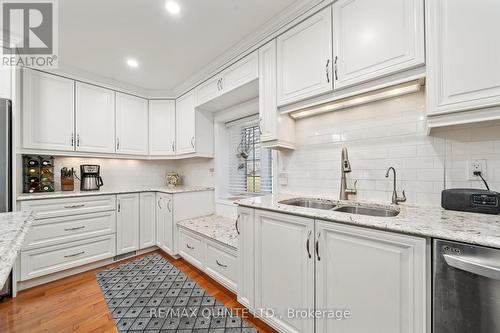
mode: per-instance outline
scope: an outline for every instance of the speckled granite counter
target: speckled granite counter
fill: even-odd
[[[19,201],[60,198],[71,197],[88,196],[122,194],[125,193],[150,192],[158,192],[170,194],[203,191],[210,191],[214,189],[210,187],[186,186],[179,186],[172,188],[166,186],[132,187],[112,187],[108,188],[104,187],[97,191],[78,191],[63,192],[61,191],[45,193],[22,194],[17,197],[18,202]]]
[[[234,248],[237,249],[237,233],[234,219],[232,219],[216,215],[209,215],[207,216],[179,221],[177,225],[198,233],[212,239]]]
[[[0,288],[2,288],[14,264],[19,251],[23,244],[26,235],[32,223],[31,212],[16,212],[14,213],[0,213]]]
[[[492,215],[447,211],[438,207],[422,207],[404,204],[399,206],[390,206],[401,210],[397,217],[374,217],[331,211],[285,205],[277,203],[283,200],[300,197],[299,195],[282,194],[284,195],[272,195],[236,201],[239,205],[312,218],[349,224],[420,236],[438,238],[473,244],[500,248],[500,215]],[[354,202],[344,202],[333,200],[340,204],[357,204]],[[367,204],[378,206],[372,203],[363,203]]]

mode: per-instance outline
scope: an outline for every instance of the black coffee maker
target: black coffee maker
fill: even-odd
[[[100,165],[81,165],[80,168],[81,179],[81,183],[80,187],[81,191],[94,191],[99,190],[102,185],[103,187],[103,181],[100,175]]]

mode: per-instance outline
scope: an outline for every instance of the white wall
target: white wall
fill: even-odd
[[[352,186],[353,179],[358,179],[358,192],[357,199],[389,202],[392,194],[392,181],[384,177],[388,166],[394,166],[398,172],[399,190],[405,188],[409,203],[440,206],[440,191],[445,188],[461,186],[482,188],[482,184],[476,181],[472,182],[467,181],[466,160],[472,158],[487,158],[487,176],[493,188],[500,191],[500,122],[472,125],[435,130],[428,137],[425,125],[425,93],[421,92],[310,118],[298,120],[296,126],[297,150],[287,153],[280,153],[280,171],[288,174],[288,186],[279,186],[279,191],[315,196],[338,197],[340,186],[340,159],[342,146],[347,146],[353,171],[348,176],[348,185]]]

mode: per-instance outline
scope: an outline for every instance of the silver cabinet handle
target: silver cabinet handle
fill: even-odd
[[[443,256],[447,264],[452,267],[468,272],[478,275],[486,277],[491,279],[500,280],[500,267],[496,267],[489,264],[483,263],[478,260],[472,260],[469,258],[461,257],[453,255],[444,254]]]
[[[261,136],[263,133],[261,123],[262,123],[262,119],[263,118],[259,117],[259,132]]]
[[[77,145],[76,143],[77,147],[80,147],[80,134],[77,134]]]
[[[116,145],[116,150],[119,150],[120,148],[120,140],[121,139],[117,138]]]
[[[238,227],[240,216],[240,214],[238,214],[236,221],[236,230],[238,235],[240,235],[239,226]]]
[[[338,56],[335,56],[334,65],[334,70],[335,80],[338,80]]]
[[[171,201],[170,199],[167,203],[167,207],[170,214],[172,212],[171,205]]]
[[[186,247],[189,249],[194,250],[195,248],[186,243]]]
[[[329,68],[330,64],[330,59],[328,59],[326,65],[326,74],[327,82],[330,83],[330,72]]]
[[[161,202],[162,198],[159,198],[158,201],[158,207],[161,209],[163,209],[161,205]]]
[[[226,268],[229,266],[222,264],[216,259],[216,261],[217,265],[221,267]]]
[[[73,148],[75,144],[74,143],[74,133],[71,133],[71,145]]]
[[[74,205],[64,206],[65,209],[72,209],[85,207],[85,204],[76,204],[78,205]]]
[[[218,79],[217,82],[218,91],[222,90],[221,89],[221,79]]]
[[[175,141],[173,141],[172,144],[172,152],[175,152]]]
[[[63,256],[66,258],[68,258],[77,256],[81,255],[85,253],[85,251],[83,251],[70,255]]]
[[[223,86],[223,78],[221,78],[220,81],[220,90],[222,91],[224,89]]]
[[[121,204],[119,201],[118,206],[118,212],[121,212]]]
[[[317,236],[315,247],[316,251],[317,259],[319,261],[321,260],[319,250],[319,241],[321,234],[321,232],[319,232]]]
[[[310,257],[311,259],[310,246],[310,237],[312,233],[311,229],[308,234],[307,240],[306,243],[306,247],[309,259]]]
[[[63,230],[65,231],[71,231],[83,229],[86,227],[84,226],[79,226],[81,227],[67,228]]]
[[[195,144],[194,143],[195,137],[193,136],[191,140],[192,149],[193,148],[195,148]]]

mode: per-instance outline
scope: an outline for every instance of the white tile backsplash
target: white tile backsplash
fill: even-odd
[[[340,158],[342,145],[347,147],[353,171],[348,176],[348,183],[351,187],[354,180],[358,178],[358,194],[356,198],[362,200],[390,201],[392,193],[392,179],[385,178],[386,169],[393,165],[398,171],[398,191],[404,189],[410,203],[440,206],[441,189],[455,187],[470,187],[483,188],[480,182],[467,180],[467,161],[472,158],[487,159],[487,176],[491,189],[500,190],[500,122],[493,122],[438,129],[428,135],[425,123],[425,92],[413,94],[296,121],[297,150],[290,152],[282,152],[281,160],[287,162],[280,166],[280,172],[288,173],[288,185],[278,187],[281,192],[299,193],[312,196],[338,196],[340,188]]]
[[[56,190],[60,190],[60,169],[63,167],[74,168],[80,178],[80,165],[85,164],[97,164],[101,166],[101,173],[104,183],[104,188],[127,186],[156,186],[165,184],[165,177],[167,172],[177,170],[176,161],[129,160],[121,159],[104,159],[65,157],[56,157],[55,164],[55,184]],[[79,181],[75,179],[75,187],[79,188]]]

